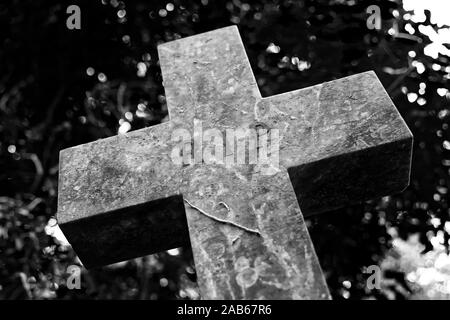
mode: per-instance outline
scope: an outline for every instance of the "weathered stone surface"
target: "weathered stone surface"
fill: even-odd
[[[256,166],[237,166],[229,170],[219,166],[195,166],[189,173],[189,184],[183,196],[189,200],[189,204],[185,204],[191,241],[198,276],[198,283],[204,297],[214,299],[322,299],[329,298],[328,290],[291,184],[287,173],[283,170],[273,175],[263,175]],[[232,221],[248,229],[257,230],[259,235],[236,226],[218,223],[203,214],[200,210],[225,220]]]
[[[170,155],[172,148],[170,141],[173,121],[148,128],[63,150],[60,154],[58,210],[58,222],[77,253],[87,267],[102,265],[172,248],[186,244],[188,234],[180,189],[182,180],[181,168],[173,165]]]
[[[58,215],[60,225],[82,260],[88,266],[101,265],[159,251],[187,243],[190,235],[202,298],[330,298],[296,198],[296,194],[304,213],[313,214],[370,197],[400,191],[408,184],[412,136],[374,73],[370,72],[267,98],[261,98],[236,27],[230,27],[164,44],[158,48],[169,110],[170,122],[61,151]],[[203,127],[222,130],[261,126],[280,130],[280,168],[276,170],[259,165],[236,165],[232,166],[196,164],[182,167],[174,165],[169,157],[174,145],[170,138],[173,130],[181,127],[192,130],[194,120],[203,122]]]
[[[309,215],[344,206],[354,202],[401,191],[409,184],[409,178],[412,144],[412,135],[376,76],[374,72],[366,72],[315,86],[262,99],[258,104],[257,111],[258,120],[264,122],[267,126],[280,128],[282,137],[280,145],[281,150],[280,161],[288,169],[304,215]]]

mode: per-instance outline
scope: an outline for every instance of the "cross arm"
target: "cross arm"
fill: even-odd
[[[303,212],[306,216],[338,208],[355,202],[402,191],[409,183],[412,147],[412,134],[396,109],[374,72],[363,73],[303,89],[265,98],[260,102],[257,109],[259,120],[281,129],[280,158],[282,163],[288,170]]]
[[[60,154],[60,165],[58,211],[58,223],[86,267],[108,264],[184,245],[188,237],[183,202],[179,191],[182,178],[180,166],[174,166],[171,157],[172,146],[171,137],[173,130],[172,123],[164,123],[155,126],[108,138],[62,150]]]

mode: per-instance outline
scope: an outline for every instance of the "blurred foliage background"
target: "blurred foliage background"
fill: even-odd
[[[449,27],[434,21],[429,12],[419,17],[404,9],[400,1],[378,0],[311,0],[207,1],[148,1],[89,0],[68,2],[48,0],[3,0],[0,7],[0,299],[199,299],[190,248],[181,248],[89,271],[82,269],[80,290],[67,289],[68,265],[82,265],[61,234],[55,222],[59,150],[64,148],[167,121],[167,111],[156,49],[156,44],[234,24],[238,25],[261,92],[266,96],[316,84],[367,70],[375,71],[415,136],[411,186],[401,194],[389,196],[318,216],[308,220],[309,229],[334,299],[399,299],[448,298],[450,294],[450,260],[448,254],[450,227],[448,192],[450,172],[449,109],[450,50]],[[82,30],[68,30],[66,9],[71,3],[81,6]],[[368,5],[380,6],[382,22],[381,30],[371,30],[366,26]],[[366,284],[369,275],[365,269],[375,264],[382,269],[381,289],[369,289]]]

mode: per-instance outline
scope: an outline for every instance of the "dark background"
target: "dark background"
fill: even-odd
[[[143,299],[198,298],[190,248],[184,248],[89,271],[83,269],[81,290],[67,290],[67,266],[80,263],[71,248],[45,232],[55,224],[59,150],[72,146],[117,134],[120,123],[130,122],[132,130],[160,123],[167,115],[156,44],[234,24],[238,26],[262,94],[266,96],[316,84],[367,70],[375,71],[415,136],[411,186],[402,193],[321,215],[308,220],[309,229],[334,299],[351,298],[399,299],[423,297],[423,289],[404,277],[408,271],[400,269],[402,254],[391,248],[395,239],[425,254],[436,249],[429,240],[439,235],[444,252],[448,250],[449,233],[445,231],[445,222],[449,221],[448,196],[450,159],[449,122],[449,94],[442,96],[437,93],[437,88],[449,88],[449,57],[441,55],[437,60],[423,54],[423,49],[431,40],[418,31],[419,24],[406,19],[400,1],[251,1],[170,1],[95,1],[3,0],[0,5],[0,299],[85,298]],[[367,288],[365,266],[380,265],[383,270],[383,285],[381,290]],[[366,7],[377,4],[382,10],[382,30],[368,30]],[[68,30],[66,9],[71,3],[81,6],[81,30]],[[138,75],[137,63],[145,63],[146,73]],[[404,32],[406,22],[415,30],[414,36]],[[409,101],[407,93],[418,93],[418,99]],[[388,31],[396,25],[400,35]],[[423,24],[439,29],[427,19]],[[425,71],[417,67],[417,62],[423,63]],[[427,87],[419,93],[421,82]]]

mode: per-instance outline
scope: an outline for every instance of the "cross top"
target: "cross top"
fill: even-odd
[[[107,264],[184,245],[191,242],[201,295],[208,299],[329,299],[329,293],[304,221],[303,216],[325,211],[357,201],[403,190],[409,181],[412,136],[374,73],[369,72],[266,98],[261,97],[237,29],[233,26],[163,44],[158,48],[170,118],[169,122],[67,149],[61,151],[58,208],[58,222],[85,266],[90,267]],[[195,140],[206,138],[194,128],[200,121],[204,129],[215,129],[221,132],[231,129],[262,127],[279,132],[274,143],[280,166],[235,163],[229,166],[222,163],[193,162],[183,165],[174,164],[173,152],[180,143],[172,138],[181,127],[194,133],[193,159],[204,154],[205,148],[195,146]],[[225,159],[235,159],[234,138],[226,136]]]

